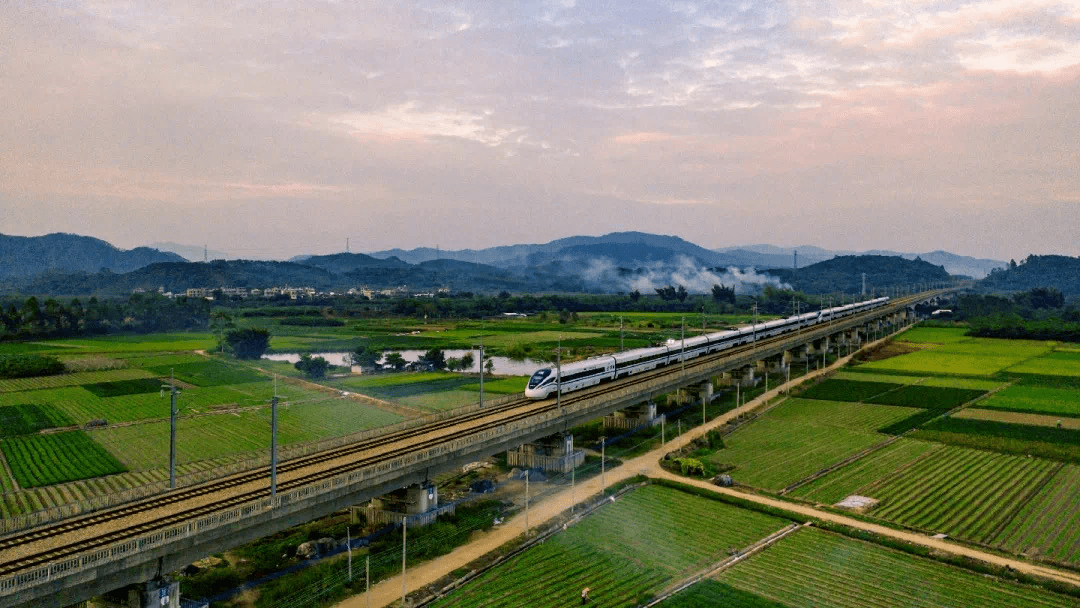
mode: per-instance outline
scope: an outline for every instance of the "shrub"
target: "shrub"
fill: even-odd
[[[15,354],[13,355],[0,355],[0,378],[16,378],[31,377],[60,374],[65,371],[64,365],[57,358],[49,356],[28,354]]]

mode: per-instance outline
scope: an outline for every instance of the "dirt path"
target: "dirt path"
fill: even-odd
[[[851,359],[849,355],[823,370],[816,370],[787,384],[779,386],[741,407],[730,411],[650,452],[626,461],[620,466],[606,472],[604,482],[609,485],[639,474],[670,479],[807,516],[837,523],[925,546],[940,551],[969,557],[1042,577],[1080,586],[1080,575],[999,556],[921,534],[897,530],[809,507],[732,489],[718,487],[706,481],[683,478],[659,467],[659,459],[666,453],[682,447],[705,432],[724,424],[739,415],[750,411],[799,383],[838,369]],[[520,512],[499,527],[477,535],[476,539],[446,555],[412,568],[406,574],[405,588],[409,593],[428,585],[505,544],[525,532],[525,514]],[[396,603],[399,607],[402,594],[402,579],[400,575],[373,585],[368,599],[363,593],[338,603],[338,608],[384,607]],[[566,489],[530,506],[529,525],[534,527],[553,519],[571,506],[571,489]],[[601,491],[601,478],[597,476],[578,484],[572,493],[578,502]]]

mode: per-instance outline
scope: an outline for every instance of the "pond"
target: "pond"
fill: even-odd
[[[531,360],[516,361],[506,357],[494,356],[489,358],[493,361],[495,374],[502,375],[528,376],[538,369],[547,366],[548,364]],[[347,366],[346,357],[351,353],[345,352],[329,352],[327,353],[313,353],[313,356],[318,356],[327,360],[330,364],[338,366]],[[300,360],[300,353],[277,353],[264,355],[265,359],[294,363]],[[417,361],[427,351],[421,350],[400,350],[392,352],[398,352],[406,361],[413,362]],[[443,351],[446,358],[460,358],[469,351],[473,354],[474,359],[478,357],[478,351],[448,349]],[[465,371],[479,372],[478,364],[474,363],[473,368]]]

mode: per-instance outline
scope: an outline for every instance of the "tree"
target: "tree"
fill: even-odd
[[[394,352],[390,352],[385,354],[385,363],[396,371],[401,371],[407,366],[407,362],[400,353]]]
[[[446,366],[449,371],[454,372],[458,371],[460,368],[461,362],[459,358],[455,358],[451,357],[446,359]]]
[[[418,362],[430,366],[433,370],[440,371],[446,369],[447,365],[445,356],[442,350],[438,348],[433,348],[424,353]]]
[[[303,373],[310,378],[317,379],[325,377],[330,363],[325,359],[319,356],[313,357],[305,352],[294,365],[295,368]]]
[[[378,368],[378,361],[383,357],[382,352],[376,349],[369,348],[365,345],[359,345],[349,356],[351,363],[362,368]]]
[[[484,367],[487,374],[489,375],[493,374],[494,370],[494,363],[492,358],[488,357],[486,359]]]
[[[636,290],[631,291],[629,295],[631,301],[636,302],[641,298],[641,294],[639,290],[635,289]]]
[[[460,359],[460,369],[463,371],[469,371],[472,367],[475,362],[475,359],[472,352],[465,352]]]
[[[736,300],[735,297],[734,283],[730,288],[722,284],[714,284],[712,287],[712,296],[717,304],[727,302],[734,305]]]
[[[211,314],[211,329],[218,334],[219,341],[221,352],[224,353],[225,342],[223,338],[225,330],[235,328],[232,315],[224,311],[216,311]]]
[[[239,359],[260,359],[269,347],[270,337],[269,331],[264,328],[246,328],[229,330],[225,335],[225,341],[230,351]]]

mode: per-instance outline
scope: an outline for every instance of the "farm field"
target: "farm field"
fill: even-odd
[[[1080,377],[1080,352],[1052,352],[1039,357],[1030,359],[1008,368],[1007,373],[1076,377]]]
[[[1006,369],[1049,352],[1052,347],[1047,343],[1031,341],[1015,341],[986,338],[972,338],[927,349],[899,356],[860,364],[859,369],[890,371],[905,373],[940,375],[992,376]]]
[[[1034,557],[1041,557],[1061,562],[1076,564],[1080,562],[1080,503],[1076,498],[1080,493],[1080,466],[1066,465],[1059,470],[1050,481],[1032,498],[1009,524],[993,539],[992,543],[1008,550]]]
[[[968,329],[964,328],[916,327],[905,332],[896,338],[899,341],[923,344],[947,344],[963,342],[973,339],[965,335]]]
[[[724,438],[725,448],[708,457],[717,464],[736,466],[731,474],[737,483],[775,491],[783,488],[845,458],[888,439],[874,430],[909,417],[918,410],[909,408],[802,399],[791,399],[773,409],[751,424]]]
[[[861,366],[847,368],[834,374],[831,379],[840,380],[903,384],[919,384],[925,386],[932,386],[992,391],[1007,383],[999,381],[970,378],[909,375],[886,373],[876,373],[872,371],[863,371]]]
[[[270,450],[270,408],[256,410],[180,419],[177,425],[177,460],[183,463],[226,458],[232,459],[250,452]],[[282,445],[318,440],[395,423],[403,419],[399,415],[372,408],[347,398],[324,398],[320,401],[280,406],[278,412],[278,443]],[[93,436],[121,460],[130,470],[145,471],[168,466],[169,422],[161,421],[89,431]]]
[[[860,494],[882,501],[870,513],[875,516],[936,533],[943,533],[988,544],[1026,503],[1033,491],[1048,480],[1063,465],[1051,461],[952,446],[946,446],[927,455],[895,475],[885,477],[860,489]]]
[[[123,472],[125,468],[117,459],[81,430],[59,433],[10,437],[0,441],[0,447],[15,479],[21,488],[29,488]]]
[[[872,544],[812,528],[806,528],[788,536],[761,552],[717,575],[716,581],[741,592],[791,608],[816,607],[860,608],[866,606],[908,608],[970,607],[977,606],[984,608],[1062,607],[1075,605],[1075,598],[999,580]],[[661,606],[689,606],[693,604],[679,603],[677,595],[674,602],[665,602]],[[740,606],[734,602],[707,605]],[[766,606],[775,604],[748,604]]]
[[[851,495],[866,495],[864,488],[903,469],[919,459],[944,447],[938,444],[903,438],[839,469],[792,491],[789,495],[827,504],[833,504]]]
[[[966,408],[952,415],[953,418],[962,419],[982,420],[1002,423],[1080,430],[1080,418],[1062,417],[1047,415],[974,408]]]
[[[1007,411],[1042,414],[1080,418],[1080,391],[1060,388],[1033,386],[1018,386],[1008,387],[992,395],[978,404],[979,408]]]
[[[665,487],[649,485],[638,489],[603,507],[582,521],[481,576],[432,605],[441,608],[454,606],[561,607],[579,604],[580,589],[589,586],[592,605],[608,607],[636,605],[667,584],[726,557],[731,548],[743,548],[784,527],[789,522]]]

